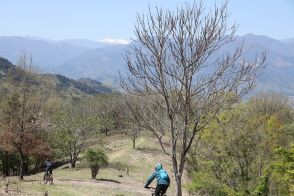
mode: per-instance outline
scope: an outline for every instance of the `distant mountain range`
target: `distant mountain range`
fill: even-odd
[[[33,61],[40,71],[48,73],[61,74],[73,79],[86,78],[90,78],[111,85],[115,85],[119,75],[119,71],[123,76],[126,72],[126,67],[123,56],[130,44],[120,45],[110,44],[81,39],[72,39],[55,41],[41,38],[31,37],[0,37],[0,56],[8,59],[16,64],[20,55],[25,53],[32,56]],[[266,51],[267,55],[267,66],[261,75],[258,81],[257,91],[277,91],[294,97],[294,38],[283,40],[277,40],[269,37],[251,34],[236,37],[236,42],[241,42],[244,38],[245,44],[245,48],[251,49],[247,55],[249,58],[262,51]]]
[[[83,78],[90,78],[101,81],[108,84],[112,84],[117,78],[119,71],[125,72],[123,57],[124,51],[127,45],[117,45],[80,39],[76,39],[60,40],[60,41],[44,39],[36,37],[10,37],[0,36],[0,57],[8,58],[13,64],[17,64],[20,56],[24,54],[32,56],[34,65],[42,72],[48,73],[61,74],[74,79]]]

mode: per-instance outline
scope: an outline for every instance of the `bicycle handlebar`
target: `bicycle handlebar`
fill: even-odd
[[[157,188],[153,187],[146,187],[146,189],[154,189],[155,190]]]

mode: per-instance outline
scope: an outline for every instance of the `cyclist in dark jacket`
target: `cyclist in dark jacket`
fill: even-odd
[[[155,177],[157,180],[157,185],[155,190],[155,194],[156,196],[160,196],[166,193],[166,192],[168,188],[170,183],[170,179],[167,173],[163,168],[162,164],[158,163],[155,167],[155,171],[153,173],[147,180],[144,187],[146,188],[150,188],[148,186],[154,179]]]
[[[51,174],[52,175],[53,164],[50,159],[47,159],[44,164],[46,168],[45,175]]]

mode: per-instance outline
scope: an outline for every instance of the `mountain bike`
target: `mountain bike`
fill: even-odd
[[[156,196],[155,193],[155,189],[157,188],[152,187],[148,187],[145,189],[149,189],[152,190],[152,196]],[[161,196],[167,196],[166,193],[162,194],[161,192],[160,195]]]
[[[51,185],[55,184],[53,182],[53,174],[45,173],[43,178],[44,184],[45,185],[48,183]]]

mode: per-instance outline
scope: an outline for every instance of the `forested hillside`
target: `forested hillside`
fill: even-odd
[[[97,81],[85,78],[84,79],[76,80],[71,79],[59,74],[48,74],[34,73],[30,78],[31,81],[29,81],[31,85],[41,86],[44,85],[48,88],[62,94],[67,94],[71,93],[76,94],[89,94],[110,93],[114,90],[110,88]],[[17,81],[21,80],[23,74],[24,75],[26,70],[22,70],[21,67],[14,65],[5,58],[0,57],[0,80],[4,81],[7,77],[12,76],[13,80]],[[30,69],[35,69],[32,67],[26,67]]]

